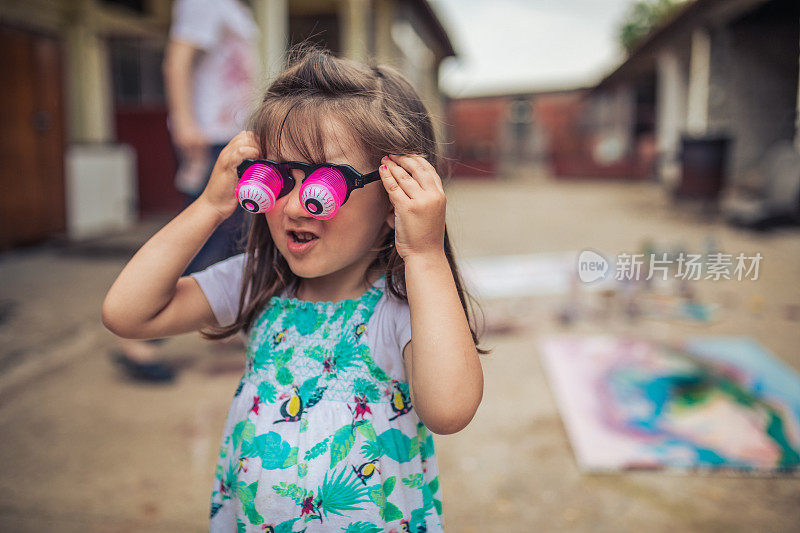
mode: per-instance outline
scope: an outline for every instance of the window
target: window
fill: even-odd
[[[165,104],[165,92],[161,65],[163,60],[163,45],[148,40],[138,39],[114,39],[109,40],[113,86],[114,103],[119,106],[159,106]]]

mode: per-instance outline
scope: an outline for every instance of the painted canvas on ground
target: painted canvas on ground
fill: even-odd
[[[643,468],[722,469],[753,473],[798,473],[800,462],[800,376],[751,338],[743,336],[723,337],[695,337],[681,343],[669,344],[635,338],[560,335],[544,337],[539,346],[551,389],[555,396],[580,468],[589,471],[602,471]]]

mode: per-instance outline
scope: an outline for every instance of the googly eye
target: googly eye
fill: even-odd
[[[333,191],[323,184],[315,183],[304,187],[301,193],[301,201],[306,210],[313,216],[320,219],[326,219],[332,217],[338,209]]]
[[[269,212],[275,205],[277,196],[281,190],[282,178],[276,169],[268,165],[256,163],[250,166],[243,174],[235,190],[238,202],[244,209],[252,213]]]
[[[334,216],[344,201],[347,194],[347,184],[342,174],[334,168],[324,167],[315,171],[304,181],[300,191],[300,201],[308,213],[314,218],[325,220]]]
[[[253,183],[242,185],[237,194],[239,203],[244,209],[252,213],[258,213],[267,212],[273,208],[275,203],[275,199],[270,190]]]

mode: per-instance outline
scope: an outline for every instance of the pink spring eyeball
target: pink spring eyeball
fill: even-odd
[[[282,179],[278,171],[271,166],[261,163],[253,163],[243,174],[235,190],[238,202],[242,208],[251,213],[262,213],[270,211],[274,206],[278,195],[281,189]]]
[[[302,184],[299,194],[301,203],[309,214],[316,219],[325,220],[332,218],[343,203],[347,193],[347,183],[342,174],[337,169],[322,167],[313,172]]]

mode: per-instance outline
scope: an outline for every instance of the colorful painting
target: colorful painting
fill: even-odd
[[[636,338],[561,335],[544,337],[540,342],[540,352],[579,466],[584,471],[667,468],[702,470],[723,470],[761,474],[783,473],[798,474],[800,465],[800,376],[753,339],[745,336],[697,337],[678,343],[668,343]]]

